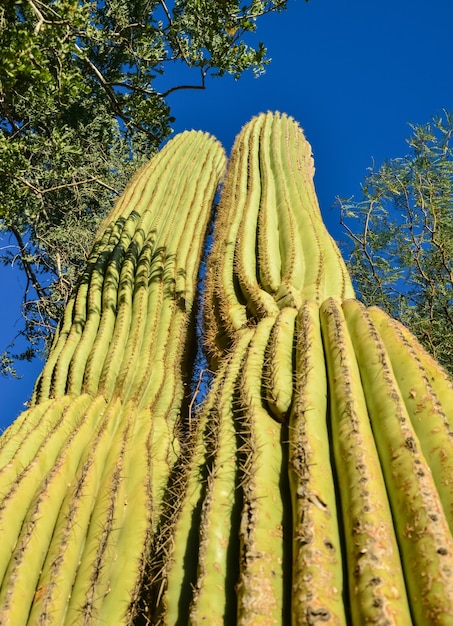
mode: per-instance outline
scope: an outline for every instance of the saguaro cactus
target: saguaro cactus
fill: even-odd
[[[48,361],[36,385],[32,405],[0,439],[0,520],[4,539],[0,544],[0,623],[27,624],[311,624],[451,625],[453,612],[453,382],[407,331],[377,308],[366,309],[357,300],[337,246],[324,227],[314,191],[312,151],[294,119],[271,113],[256,117],[242,129],[234,145],[221,196],[204,291],[204,336],[213,377],[204,405],[193,415],[182,387],[189,374],[188,344],[201,246],[215,190],[225,161],[220,146],[204,134],[186,133],[177,138],[137,176],[103,227],[85,272],[63,320]]]
[[[178,458],[178,437],[174,437],[184,401],[184,383],[191,377],[190,334],[194,326],[193,311],[199,261],[214,196],[226,161],[221,146],[206,134],[193,132],[176,137],[137,174],[107,220],[94,247],[85,272],[68,307],[43,372],[37,382],[31,406],[0,438],[0,537],[0,624],[129,624],[138,610],[149,553],[160,523],[161,502]]]
[[[453,613],[453,548],[451,530],[450,472],[453,389],[451,382],[404,330],[377,309],[366,310],[354,298],[351,283],[336,246],[322,224],[312,180],[314,170],[310,147],[295,122],[286,116],[268,114],[257,117],[243,129],[234,146],[222,194],[210,257],[205,294],[205,337],[215,375],[210,393],[199,417],[199,430],[187,495],[174,535],[176,549],[167,561],[164,589],[155,617],[156,623],[265,624],[358,624],[449,624]],[[192,564],[184,577],[180,573],[187,562]]]

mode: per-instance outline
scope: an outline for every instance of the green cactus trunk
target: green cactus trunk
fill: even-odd
[[[386,318],[380,331],[365,320],[337,248],[323,226],[313,187],[311,151],[296,123],[285,116],[267,114],[254,119],[237,137],[224,185],[208,268],[205,302],[205,338],[215,374],[211,392],[201,413],[193,481],[197,486],[197,499],[186,503],[185,512],[193,575],[185,579],[184,605],[164,591],[162,603],[177,609],[165,623],[200,624],[207,620],[220,624],[313,624],[319,621],[334,624],[449,624],[453,610],[453,545],[448,523],[451,516],[449,468],[452,458],[448,421],[453,409],[453,396],[451,384],[419,348],[409,349],[410,337],[395,339],[396,330]],[[213,509],[227,476],[229,481],[221,508]],[[210,532],[216,510],[223,533]],[[234,384],[228,396],[218,395],[226,380]],[[219,543],[229,553],[219,562]],[[219,454],[228,441],[228,462]],[[200,530],[190,535],[189,523],[197,524]],[[229,520],[230,536],[225,535],[225,520]],[[380,312],[370,310],[370,320]]]
[[[192,372],[190,349],[198,269],[213,200],[225,166],[225,155],[218,142],[203,133],[191,132],[177,136],[136,175],[100,231],[86,268],[60,326],[48,360],[36,384],[31,406],[0,439],[0,494],[1,558],[0,624],[129,624],[142,607],[144,579],[149,568],[149,555],[161,524],[162,501],[178,461],[180,441],[175,435],[187,403],[184,386]]]
[[[184,133],[170,142],[132,181],[100,231],[84,273],[63,317],[50,356],[36,384],[31,406],[0,438],[0,624],[25,624],[312,625],[318,622],[343,625],[451,625],[453,612],[453,382],[406,330],[375,307],[367,309],[357,301],[341,254],[323,224],[313,184],[314,169],[310,146],[296,123],[289,116],[269,113],[252,119],[236,138],[225,178],[207,268],[204,295],[204,336],[212,378],[205,401],[196,410],[184,387],[194,370],[187,351],[193,327],[197,275],[213,198],[226,162],[220,145],[203,133]]]

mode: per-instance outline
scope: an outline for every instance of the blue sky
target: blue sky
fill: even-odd
[[[451,32],[453,20],[453,3],[449,0],[379,0],[351,0],[347,2],[335,0],[289,0],[287,12],[266,16],[258,22],[257,37],[265,43],[272,61],[264,76],[256,80],[251,74],[236,82],[228,77],[207,80],[206,91],[176,91],[168,99],[177,122],[172,126],[176,132],[192,128],[205,130],[215,135],[229,151],[241,126],[257,113],[269,110],[285,111],[299,121],[313,148],[316,168],[315,182],[323,216],[331,234],[338,240],[345,238],[339,227],[338,213],[333,207],[336,197],[360,196],[360,185],[373,161],[379,164],[386,158],[403,156],[407,151],[405,139],[410,133],[409,123],[424,123],[444,109],[453,110],[453,38]],[[0,379],[0,428],[4,428],[19,414],[30,394],[42,364],[34,363],[20,368],[22,380]],[[0,352],[14,336],[18,321],[23,277],[12,268],[0,268],[0,289],[3,299],[0,315]]]

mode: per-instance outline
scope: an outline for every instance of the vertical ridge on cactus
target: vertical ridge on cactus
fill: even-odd
[[[292,624],[306,624],[318,619],[334,624],[346,624],[346,611],[344,604],[344,578],[340,532],[339,508],[337,504],[338,495],[335,485],[335,469],[332,464],[331,439],[328,422],[327,377],[318,306],[313,302],[306,302],[298,311],[296,322],[294,398],[289,419],[289,448],[288,471],[291,500],[292,526],[292,567],[291,608]]]
[[[436,393],[423,367],[422,362],[416,350],[404,335],[397,325],[381,324],[379,328],[379,333],[389,357],[394,375],[401,393],[412,424],[419,440],[423,453],[429,464],[451,530],[453,533],[453,483],[451,479],[453,475],[453,435],[452,424],[448,416],[448,407],[443,405]]]

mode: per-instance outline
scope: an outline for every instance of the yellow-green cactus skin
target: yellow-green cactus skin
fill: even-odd
[[[453,623],[453,382],[404,327],[377,308],[358,303],[340,251],[324,226],[313,183],[314,165],[310,146],[298,124],[286,114],[266,113],[253,118],[237,136],[227,167],[222,147],[210,136],[195,132],[179,134],[136,175],[100,230],[87,265],[58,330],[49,358],[36,384],[31,405],[0,438],[0,624],[25,625],[254,625],[447,626]],[[210,374],[205,400],[195,408],[194,364],[190,349],[195,327],[196,290],[206,229],[213,213],[216,217],[203,290],[203,335]],[[218,184],[223,183],[218,210],[211,211]]]
[[[30,409],[21,415],[0,440],[0,624],[129,624],[140,614],[146,614],[147,600],[144,593],[150,558],[164,514],[163,496],[181,473],[177,429],[186,403],[184,383],[190,379],[192,335],[195,324],[194,305],[201,253],[215,193],[224,172],[226,158],[220,143],[202,132],[187,132],[176,137],[135,176],[102,227],[76,291],[67,308],[47,362],[37,382]],[[175,489],[182,489],[185,483],[181,479]]]

